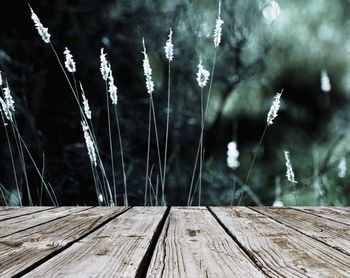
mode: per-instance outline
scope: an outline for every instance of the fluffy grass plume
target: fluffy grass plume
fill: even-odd
[[[286,172],[286,176],[289,181],[293,183],[297,183],[297,180],[296,182],[295,177],[292,167],[289,155],[289,151],[284,150],[284,154],[286,162],[286,168],[287,168]]]
[[[73,73],[76,72],[76,67],[75,62],[72,55],[70,51],[66,46],[65,49],[63,53],[64,53],[65,57],[65,66],[69,72]]]
[[[90,120],[92,119],[92,115],[88,101],[88,99],[86,98],[84,90],[82,85],[80,81],[79,83],[81,91],[82,98],[83,100],[83,104],[84,112],[86,116],[86,118]]]
[[[167,39],[165,46],[164,47],[166,57],[169,61],[170,63],[173,59],[174,50],[174,46],[172,42],[172,32],[173,34],[171,27],[169,33],[168,37],[168,41]]]
[[[273,124],[273,120],[278,116],[277,112],[278,113],[280,106],[280,99],[282,92],[281,93],[277,93],[271,106],[267,116],[267,124],[268,126]]]
[[[95,147],[91,137],[89,133],[89,128],[86,122],[85,121],[81,121],[82,129],[83,129],[84,137],[86,144],[86,145],[88,152],[89,157],[92,165],[96,167],[97,165],[97,160],[96,156]]]
[[[36,14],[34,12],[30,5],[29,6],[31,13],[31,19],[32,19],[37,30],[39,34],[45,43],[50,43],[50,35],[48,32],[48,28],[45,28],[40,21],[40,20]]]
[[[146,50],[144,39],[142,39],[143,48],[143,52],[142,52],[144,56],[143,64],[144,74],[145,75],[147,92],[151,95],[154,90],[154,84],[152,80],[152,70],[150,66],[149,59]]]
[[[221,41],[222,30],[222,26],[224,22],[221,18],[221,1],[219,1],[218,15],[218,19],[217,17],[215,27],[213,38],[215,48],[218,47]]]
[[[196,79],[199,86],[199,87],[204,88],[207,84],[210,74],[208,70],[204,69],[201,59],[200,62],[197,67],[198,67],[197,76],[197,78]]]

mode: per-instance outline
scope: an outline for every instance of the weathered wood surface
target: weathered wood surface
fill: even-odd
[[[181,208],[177,207],[172,209],[156,247],[154,255],[148,270],[147,277],[264,277],[263,273],[258,268],[217,222],[210,212],[205,208],[201,207],[191,208]]]
[[[313,214],[320,217],[329,219],[330,220],[340,222],[345,224],[350,225],[350,208],[342,208],[336,207],[338,208],[328,207],[294,207],[295,209]]]
[[[232,235],[241,243],[242,247],[251,255],[253,260],[262,268],[266,275],[273,277],[346,277],[350,276],[350,256],[343,253],[303,234],[259,213],[247,208],[223,208],[213,207],[212,209],[219,219],[227,228]]]
[[[350,228],[348,225],[335,222],[325,218],[320,218],[314,215],[306,213],[301,213],[295,209],[287,208],[267,208],[257,207],[252,209],[270,217],[278,222],[296,230],[303,234],[309,236],[349,255],[350,255]]]
[[[0,239],[0,277],[8,277],[25,272],[46,258],[82,237],[92,231],[104,222],[118,215],[125,208],[110,208],[98,207],[75,213],[61,219],[40,225]]]
[[[158,207],[107,208],[103,207],[54,207],[16,208],[0,207],[0,273],[0,277],[172,277],[333,277],[350,277],[350,208],[331,207],[300,207],[282,208],[260,207],[174,207],[170,208]]]
[[[154,207],[134,207],[87,237],[77,242],[69,248],[51,259],[24,277],[89,277],[95,273],[102,277],[134,277],[138,275],[138,270],[159,224],[164,215],[166,208]]]
[[[53,207],[20,207],[22,208],[18,208],[11,210],[2,210],[2,212],[0,215],[0,221],[6,220],[8,219],[31,214],[36,213],[50,209],[53,209]]]
[[[8,219],[1,222],[0,231],[0,238],[8,236],[17,232],[32,228],[38,225],[43,224],[68,215],[74,212],[82,211],[87,209],[90,207],[59,207],[61,208],[56,208],[48,210],[43,211],[40,213],[28,214],[13,218]]]

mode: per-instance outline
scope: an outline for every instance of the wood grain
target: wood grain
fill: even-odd
[[[350,225],[350,211],[344,210],[339,208],[327,207],[292,207],[292,208],[306,212],[324,218],[342,223],[349,225]]]
[[[244,207],[227,208],[217,207],[210,208],[218,218],[228,229],[246,251],[250,254],[252,258],[263,270],[268,275],[272,277],[350,277],[350,256],[298,232],[267,217],[259,213]]]
[[[265,277],[262,273],[218,223],[208,210],[202,207],[192,208],[193,207],[181,208],[172,208],[164,229],[159,239],[152,259],[148,270],[147,277]]]
[[[61,208],[56,208],[48,210],[43,211],[39,213],[23,215],[18,217],[5,220],[1,222],[0,231],[0,238],[8,236],[17,232],[25,230],[36,226],[68,215],[72,213],[89,209],[90,207],[59,207]]]
[[[61,249],[79,239],[106,221],[120,214],[126,208],[115,208],[97,207],[84,211],[73,213],[66,217],[26,230],[4,238],[0,239],[0,277],[11,277],[22,272],[45,259]]]
[[[50,209],[52,209],[55,207],[20,207],[13,210],[5,210],[0,216],[0,221],[25,215],[36,213]]]
[[[69,248],[51,259],[26,275],[25,277],[135,277],[141,262],[144,257],[149,246],[154,233],[166,210],[164,207],[133,207],[122,215],[80,241],[75,243]]]
[[[252,209],[270,217],[278,222],[315,239],[325,243],[334,248],[350,255],[350,230],[348,225],[337,223],[333,221],[310,214],[289,208],[281,208],[253,207]]]

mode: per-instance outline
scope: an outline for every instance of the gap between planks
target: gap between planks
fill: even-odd
[[[125,212],[94,231],[80,240],[76,241],[67,248],[28,273],[25,277],[94,277],[98,276],[103,277],[144,277],[150,260],[153,254],[154,247],[162,230],[170,208],[162,207],[134,207]]]

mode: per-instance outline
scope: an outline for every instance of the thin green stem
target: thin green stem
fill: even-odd
[[[168,143],[169,126],[170,110],[170,85],[171,78],[170,80],[171,70],[171,64],[169,60],[168,65],[168,90],[167,109],[166,130],[165,143],[164,160],[163,171],[163,175],[162,192],[166,191],[165,190],[166,177],[167,161]]]
[[[114,105],[115,113],[117,128],[119,142],[120,152],[122,167],[123,178],[124,188],[124,206],[128,207],[128,198],[127,185],[127,181],[125,167],[124,157],[123,146],[120,128],[119,119],[118,113],[116,105]]]
[[[158,130],[155,111],[154,105],[153,98],[151,95],[151,103],[153,119],[154,124],[154,128],[156,140],[157,151],[159,168],[160,178],[161,185],[163,184],[162,167],[160,151],[159,143]],[[165,197],[164,188],[162,188],[162,205],[165,205]]]
[[[152,96],[150,93],[149,98],[149,118],[148,132],[147,151],[147,156],[146,165],[145,184],[144,202],[144,206],[148,205],[147,204],[147,200],[148,180],[149,167],[150,155],[150,147],[151,131],[152,115],[151,117],[152,112],[152,108],[151,103]]]
[[[200,145],[200,157],[199,176],[199,192],[198,190],[199,195],[198,202],[198,206],[202,205],[201,204],[202,185],[202,178],[203,160],[203,143],[204,125],[204,116],[203,93],[203,88],[201,88],[201,98],[200,96],[201,102],[200,104],[201,108],[201,124]]]
[[[115,177],[114,162],[113,147],[111,131],[111,126],[110,111],[109,104],[108,87],[107,80],[105,83],[106,98],[107,114],[108,128],[109,144],[110,152],[110,156],[112,172],[112,180],[114,195],[114,203],[117,204],[117,200],[116,183]]]
[[[13,170],[15,181],[18,197],[19,203],[21,207],[22,205],[22,201],[20,192],[18,183],[16,171],[13,154],[11,145],[10,141],[9,136],[6,125],[4,118],[2,116],[2,119],[4,127],[7,140],[8,146],[9,149],[11,162]]]
[[[268,124],[266,124],[263,132],[258,145],[257,149],[255,151],[254,156],[249,169],[244,183],[242,188],[243,188],[238,204],[238,206],[239,206],[242,200],[244,193],[245,193],[247,184],[249,180],[254,163],[256,159],[257,154],[261,145],[267,130],[268,126]]]

